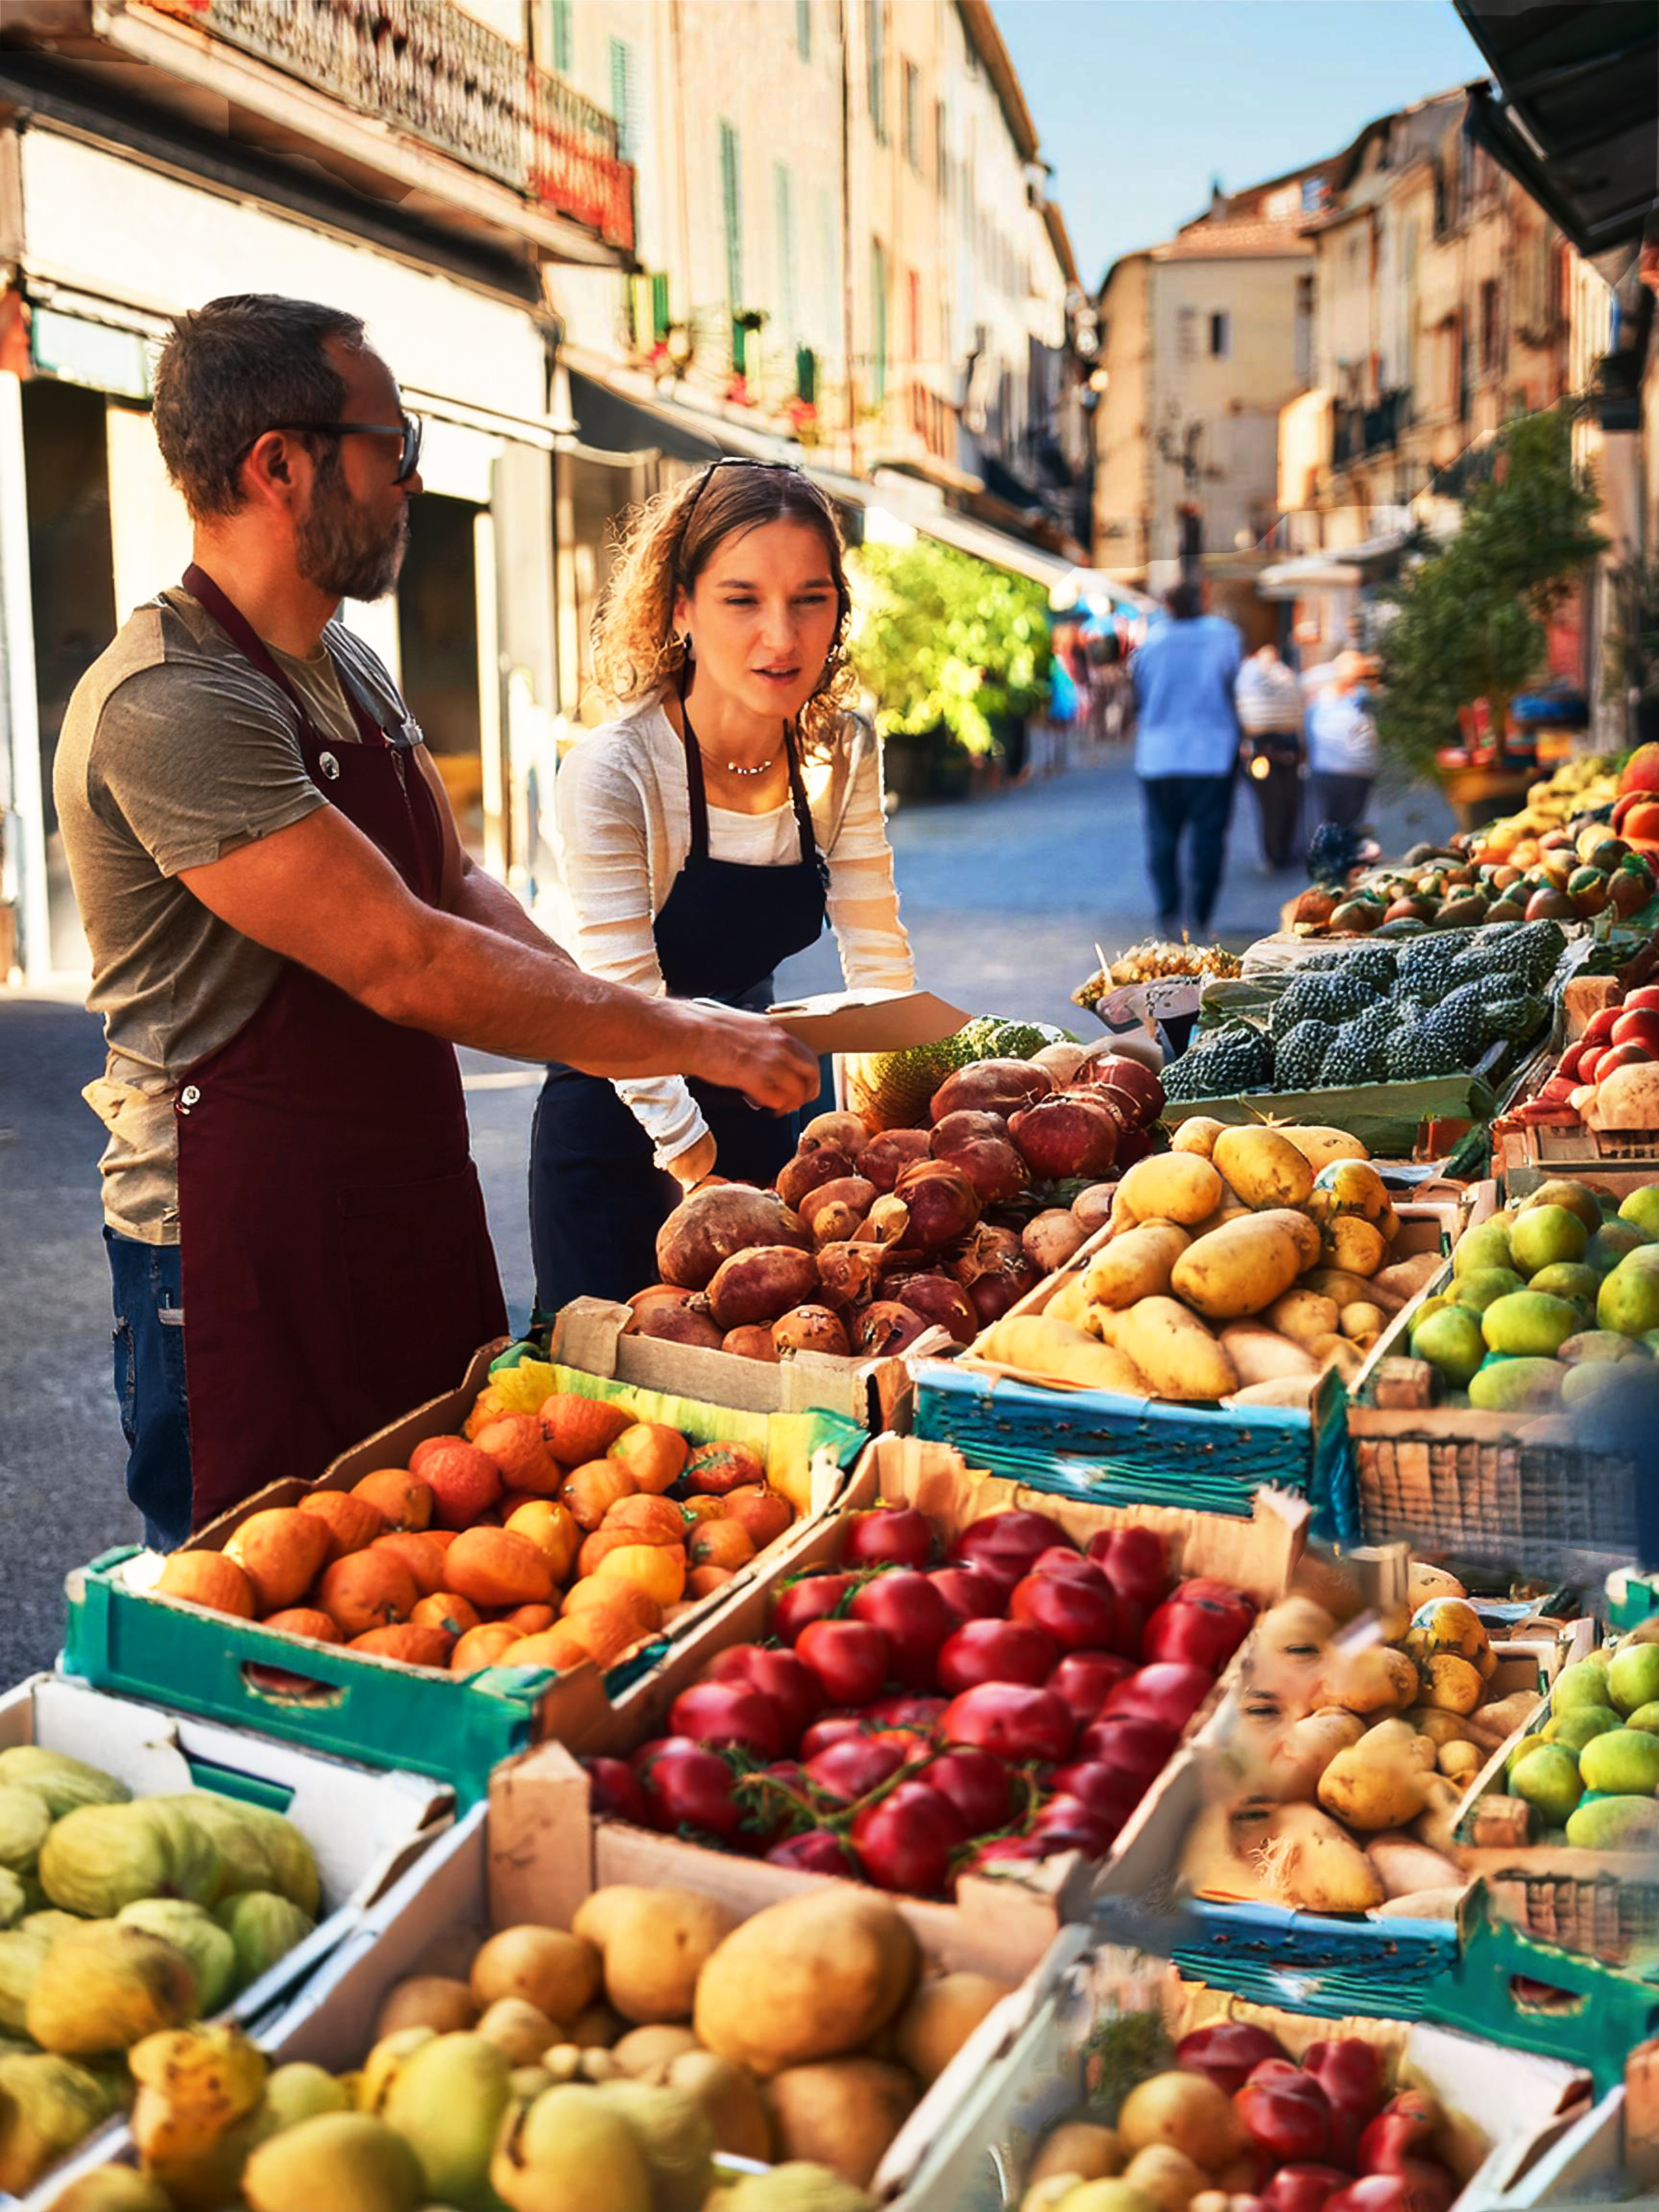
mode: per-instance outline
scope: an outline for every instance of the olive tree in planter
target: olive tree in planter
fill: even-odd
[[[875,702],[877,726],[887,746],[889,786],[902,798],[959,795],[971,787],[976,766],[988,769],[999,756],[1000,728],[1041,710],[1047,696],[1049,651],[1046,594],[1042,587],[921,536],[907,547],[866,544],[851,556],[858,610],[852,650],[855,670]]]
[[[1510,700],[1546,670],[1548,620],[1571,592],[1583,568],[1606,544],[1589,526],[1597,503],[1594,488],[1572,460],[1571,415],[1556,410],[1518,418],[1498,433],[1491,468],[1467,497],[1459,533],[1390,593],[1398,610],[1381,636],[1383,688],[1377,711],[1378,732],[1394,763],[1412,775],[1435,775],[1438,751],[1457,741],[1459,709],[1486,700],[1493,732],[1506,727]]]

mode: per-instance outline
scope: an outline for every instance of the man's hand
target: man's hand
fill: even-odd
[[[781,1115],[792,1112],[817,1097],[822,1079],[817,1058],[787,1031],[762,1016],[735,1011],[706,1015],[707,1039],[688,1073],[707,1081],[739,1091],[757,1105]]]

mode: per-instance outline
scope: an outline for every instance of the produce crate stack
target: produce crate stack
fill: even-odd
[[[617,1306],[582,1300],[336,1462],[250,1499],[173,1554],[114,1553],[72,1575],[63,1670],[0,1699],[0,2196],[61,2212],[1486,2212],[1659,2189],[1659,1512],[1647,1497],[1659,1419],[1659,1012],[1645,765],[1561,769],[1513,820],[1307,900],[1249,951],[1148,944],[1108,959],[1075,996],[1106,1031],[1096,1044],[988,1016],[939,1042],[849,1058],[772,1190],[710,1185],[669,1217],[652,1281]]]

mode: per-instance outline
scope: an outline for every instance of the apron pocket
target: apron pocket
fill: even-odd
[[[460,1383],[466,1362],[483,1339],[472,1334],[480,1311],[481,1243],[487,1252],[483,1200],[475,1170],[471,1165],[445,1176],[403,1184],[348,1187],[339,1192],[341,1250],[351,1376],[363,1399],[362,1425],[354,1440]]]

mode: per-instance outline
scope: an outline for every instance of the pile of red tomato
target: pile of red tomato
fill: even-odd
[[[1255,1607],[1240,1590],[1212,1578],[1175,1582],[1157,1533],[1132,1527],[1100,1533],[1080,1552],[1057,1522],[1038,1510],[1008,1510],[974,1521],[948,1549],[920,1510],[885,1507],[849,1516],[841,1565],[795,1577],[780,1590],[770,1622],[773,1641],[728,1648],[672,1704],[669,1735],[644,1744],[628,1759],[589,1759],[595,1809],[709,1844],[921,1896],[945,1895],[957,1875],[993,1860],[1031,1860],[1074,1850],[1103,1858],[1250,1627]]]

